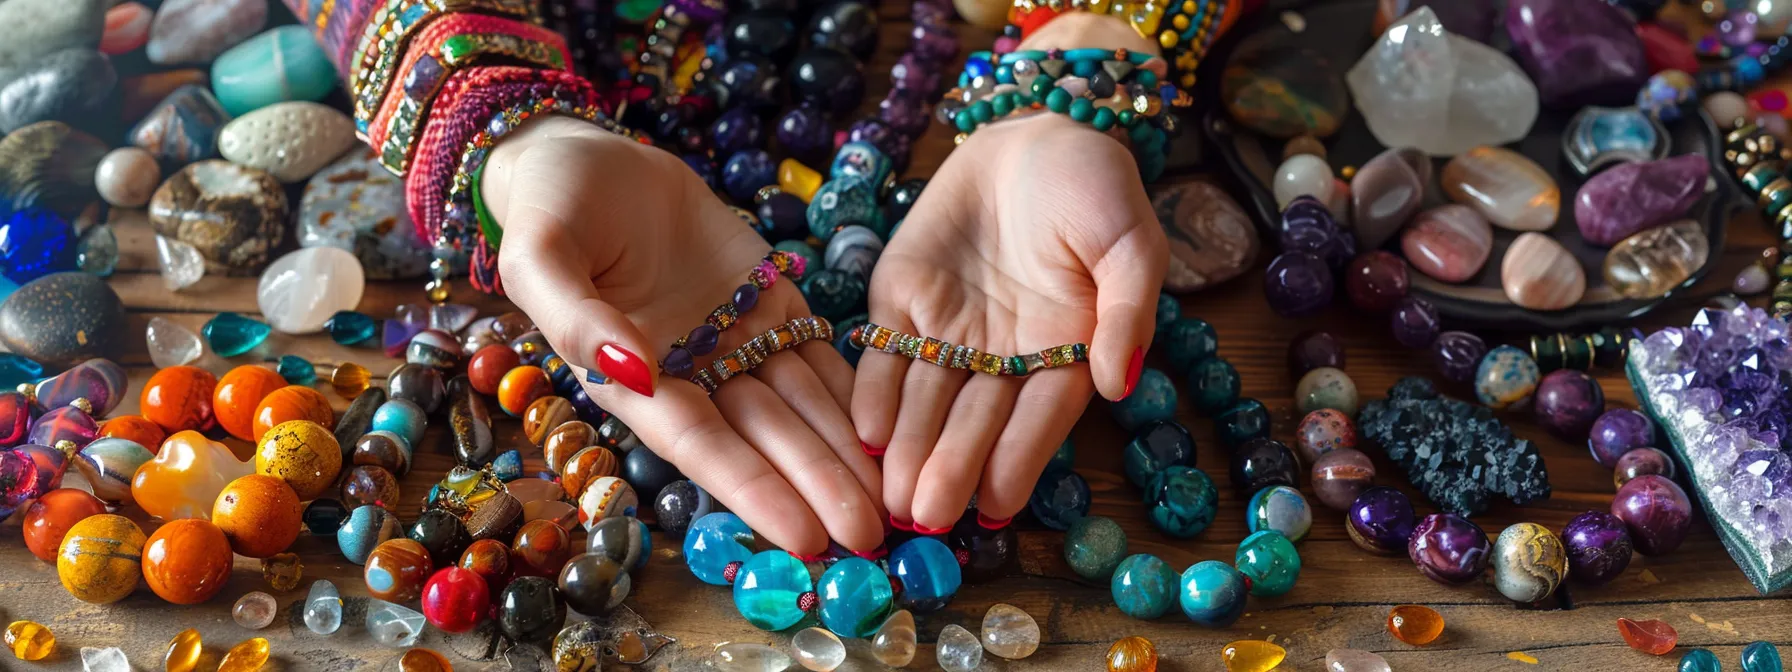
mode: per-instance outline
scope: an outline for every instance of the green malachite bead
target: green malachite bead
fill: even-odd
[[[1158,80],[1154,72],[1140,69],[1136,71],[1136,82],[1146,87],[1150,87],[1155,86]]]
[[[954,118],[955,125],[960,132],[967,133],[973,132],[977,128],[977,123],[970,112],[968,108],[959,111]]]
[[[1009,358],[1009,365],[1007,368],[1017,376],[1026,376],[1029,372],[1026,364],[1023,358],[1019,356],[1014,356]]]
[[[980,125],[991,121],[994,117],[994,113],[992,105],[987,101],[978,101],[971,104],[967,109],[971,114],[974,120]]]
[[[1053,88],[1046,96],[1046,106],[1053,112],[1062,114],[1068,112],[1071,107],[1072,101],[1072,97],[1070,93],[1060,88]]]
[[[280,374],[287,383],[293,385],[310,385],[316,382],[317,378],[316,370],[313,364],[303,358],[293,355],[284,355],[278,361],[276,372]]]
[[[1068,111],[1069,116],[1074,120],[1079,122],[1086,123],[1090,121],[1094,114],[1094,107],[1093,102],[1085,98],[1077,98],[1071,102]]]
[[[1130,109],[1123,109],[1118,113],[1117,118],[1119,124],[1129,129],[1133,127],[1137,122],[1139,117],[1135,111]]]
[[[1263,530],[1254,533],[1238,545],[1235,557],[1236,570],[1251,579],[1250,594],[1258,596],[1269,597],[1283,595],[1290,591],[1297,581],[1301,566],[1300,556],[1292,543],[1280,533],[1272,530]]]
[[[1014,94],[1008,93],[996,95],[991,102],[992,110],[997,117],[1005,117],[1013,111],[1014,107]]]
[[[1040,75],[1035,78],[1030,87],[1032,95],[1036,98],[1047,98],[1050,92],[1056,88],[1053,79],[1044,75]]]
[[[1113,127],[1116,121],[1117,117],[1116,113],[1112,110],[1107,108],[1099,108],[1095,112],[1093,117],[1090,122],[1093,127],[1099,131],[1105,131]]]

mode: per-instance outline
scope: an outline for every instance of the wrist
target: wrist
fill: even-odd
[[[650,158],[650,154],[659,153],[651,147],[619,134],[605,130],[587,121],[562,115],[548,115],[529,120],[492,148],[478,187],[486,208],[496,217],[502,217],[506,210],[512,193],[513,179],[519,167],[530,162],[533,155],[551,153],[551,160],[570,158],[570,149],[600,164],[637,164]],[[602,183],[592,186],[597,189],[603,189]]]
[[[1161,55],[1159,46],[1139,35],[1122,17],[1088,12],[1072,12],[1061,15],[1033,31],[1020,45],[1021,49],[1039,50],[1088,48],[1123,49],[1134,52]]]

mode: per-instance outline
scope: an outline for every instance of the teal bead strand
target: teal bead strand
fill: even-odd
[[[1110,583],[1111,595],[1117,607],[1129,617],[1144,620],[1152,620],[1161,617],[1174,604],[1178,585],[1178,575],[1168,564],[1156,556],[1147,554],[1135,554],[1124,559],[1116,568]]]
[[[1235,568],[1250,580],[1249,594],[1264,597],[1271,597],[1286,594],[1294,587],[1301,569],[1301,560],[1297,550],[1289,539],[1274,530],[1264,530],[1253,533],[1238,545],[1235,557]]]
[[[803,622],[816,599],[808,569],[802,561],[784,551],[772,550],[755,554],[738,569],[733,585],[733,598],[738,611],[754,626],[770,631],[782,631]]]
[[[1198,535],[1209,527],[1217,515],[1218,507],[1217,489],[1210,478],[1202,471],[1193,467],[1176,465],[1167,467],[1155,476],[1146,490],[1147,502],[1151,507],[1148,513],[1151,522],[1161,531],[1174,538],[1187,539]]]
[[[735,577],[730,567],[737,567],[752,557],[751,547],[755,535],[739,517],[732,513],[718,512],[706,515],[694,522],[685,534],[683,553],[687,566],[696,577],[708,584],[722,586],[730,585]]]
[[[1193,565],[1181,574],[1179,601],[1185,616],[1194,623],[1211,628],[1224,628],[1237,621],[1242,615],[1246,605],[1248,591],[1246,578],[1237,569],[1220,561],[1208,560]]]
[[[1220,413],[1237,403],[1242,387],[1241,377],[1234,367],[1225,359],[1220,357],[1210,357],[1193,364],[1188,371],[1190,402],[1197,412],[1210,417]]]
[[[1188,373],[1195,364],[1216,356],[1218,341],[1217,333],[1210,323],[1197,318],[1183,317],[1174,320],[1164,328],[1163,340],[1171,365],[1171,371],[1178,373]]]
[[[864,638],[875,634],[893,609],[893,593],[890,577],[874,563],[861,557],[848,557],[837,562],[821,576],[816,588],[819,599],[818,615],[822,625],[841,637]]]

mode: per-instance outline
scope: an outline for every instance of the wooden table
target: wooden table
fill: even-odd
[[[1673,670],[1679,653],[1657,659],[1625,648],[1613,623],[1617,617],[1664,619],[1680,631],[1682,647],[1709,647],[1733,670],[1742,644],[1761,639],[1792,646],[1787,606],[1756,594],[1701,517],[1683,548],[1663,558],[1637,557],[1619,579],[1598,589],[1567,585],[1549,610],[1518,608],[1482,583],[1452,589],[1422,578],[1407,559],[1372,556],[1350,543],[1337,513],[1320,508],[1310,537],[1299,546],[1305,566],[1296,589],[1280,598],[1252,598],[1245,617],[1226,630],[1204,630],[1174,614],[1153,622],[1133,621],[1114,608],[1107,584],[1082,581],[1062,561],[1062,534],[1023,523],[1021,558],[1009,576],[993,583],[965,587],[946,610],[919,619],[924,643],[949,622],[977,631],[983,612],[996,601],[1018,605],[1038,619],[1048,641],[1027,661],[986,663],[988,670],[1100,670],[1104,652],[1116,638],[1141,634],[1157,644],[1163,670],[1219,670],[1222,645],[1245,638],[1273,640],[1290,651],[1282,670],[1319,670],[1326,650],[1344,646],[1380,652],[1399,670]],[[93,606],[76,601],[60,588],[53,568],[24,550],[16,521],[0,526],[0,622],[30,618],[52,627],[60,645],[54,656],[38,666],[0,657],[0,670],[79,669],[80,646],[120,646],[138,669],[158,669],[169,638],[186,627],[198,628],[206,640],[209,670],[229,646],[252,635],[272,640],[278,670],[387,670],[400,651],[378,646],[364,633],[361,568],[343,559],[332,537],[303,536],[294,549],[304,559],[306,579],[297,590],[277,595],[284,610],[274,626],[251,634],[232,623],[231,602],[250,590],[267,590],[256,561],[239,557],[230,585],[210,603],[188,607],[167,605],[144,587],[114,606]],[[1221,352],[1243,375],[1245,395],[1262,399],[1275,412],[1275,437],[1291,442],[1295,422],[1283,352],[1289,336],[1306,328],[1324,328],[1342,337],[1349,347],[1348,371],[1366,398],[1380,397],[1401,376],[1435,374],[1429,359],[1393,344],[1383,320],[1362,319],[1341,306],[1315,319],[1279,319],[1265,309],[1257,268],[1237,281],[1184,298],[1185,313],[1208,320],[1218,328]],[[693,670],[716,642],[745,640],[783,646],[788,636],[756,630],[737,615],[727,590],[702,584],[683,568],[677,543],[656,532],[652,562],[636,576],[629,605],[661,632],[678,639],[646,667]],[[1173,541],[1147,524],[1138,491],[1122,476],[1120,448],[1127,438],[1098,399],[1077,426],[1078,467],[1095,492],[1094,514],[1112,517],[1128,531],[1131,552],[1155,553],[1179,569],[1205,559],[1229,561],[1245,533],[1243,498],[1222,487],[1220,519],[1195,541]],[[115,415],[136,412],[138,390],[153,370],[140,335],[149,318],[160,316],[196,330],[219,310],[256,314],[254,279],[209,277],[180,294],[166,293],[156,272],[153,238],[139,212],[119,212],[116,217],[123,258],[111,283],[132,311],[128,350],[122,361],[131,371],[131,391]],[[1553,498],[1524,508],[1502,505],[1476,520],[1493,536],[1507,524],[1531,520],[1557,530],[1582,510],[1606,510],[1614,491],[1610,471],[1593,463],[1584,447],[1552,438],[1520,414],[1508,417],[1520,435],[1538,443],[1555,485]],[[1717,271],[1699,288],[1646,320],[1648,325],[1685,324],[1699,299],[1726,288],[1734,273],[1773,241],[1752,214],[1733,224]],[[339,347],[321,335],[299,338],[275,335],[260,351],[224,362],[209,354],[199,363],[221,373],[231,366],[291,353],[321,362],[357,361],[382,377],[399,363],[371,349]],[[421,494],[453,463],[444,422],[436,421],[403,482],[403,520],[415,519]],[[308,632],[298,617],[306,588],[315,577],[333,580],[350,603],[343,629],[328,639]],[[1390,605],[1426,604],[1442,612],[1449,625],[1440,641],[1421,649],[1393,640],[1383,625]],[[908,26],[902,3],[886,3],[884,47],[870,69],[872,90],[881,91]],[[389,316],[398,304],[422,301],[419,281],[370,283],[359,310],[377,316]],[[1226,460],[1213,439],[1212,423],[1185,410],[1180,415],[1200,442],[1198,464],[1223,482]],[[504,669],[504,662],[477,662],[454,654],[479,645],[429,629],[419,644],[447,653],[459,669]],[[929,175],[951,148],[950,134],[937,127],[917,146],[912,174]],[[1611,405],[1634,406],[1634,397],[1620,372],[1602,371],[1599,376]],[[454,296],[491,314],[513,310],[507,302],[476,293],[461,283]],[[525,446],[518,423],[505,417],[495,428],[502,446]],[[1374,449],[1380,482],[1410,490],[1392,464]],[[872,669],[862,641],[850,644],[858,669]],[[924,644],[914,669],[934,669],[932,646]],[[539,450],[525,448],[530,473],[542,470]],[[988,44],[989,34],[966,28],[966,44]],[[1491,342],[1521,343],[1522,335],[1488,335]],[[339,412],[347,405],[322,385]],[[251,446],[233,439],[232,446],[245,456]],[[1534,665],[1516,660],[1516,651],[1537,659]],[[1154,352],[1148,364],[1164,366],[1162,354]],[[1423,514],[1436,510],[1415,495]]]

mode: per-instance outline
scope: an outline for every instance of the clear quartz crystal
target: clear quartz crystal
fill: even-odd
[[[334,633],[340,628],[342,617],[343,605],[336,587],[329,580],[317,580],[312,586],[309,592],[303,616],[307,628],[316,634],[327,635]]]
[[[1434,155],[1452,156],[1481,145],[1501,145],[1524,138],[1539,114],[1538,89],[1510,58],[1488,46],[1447,32],[1434,12],[1428,7],[1414,11],[1390,27],[1349,71],[1346,78],[1352,96],[1376,139],[1387,147],[1413,147]]]
[[[244,595],[232,606],[232,618],[239,626],[252,630],[259,630],[271,624],[277,612],[277,601],[269,594],[259,591],[253,591]]]
[[[424,628],[425,618],[421,613],[393,603],[375,599],[370,599],[367,607],[366,628],[369,634],[377,641],[384,645],[394,647],[408,647],[413,645]]]
[[[203,343],[198,335],[183,325],[158,316],[151,318],[146,329],[146,344],[153,364],[158,368],[166,368],[190,363],[198,359],[203,353]]]
[[[982,623],[982,647],[993,655],[1012,660],[1026,658],[1036,651],[1040,643],[1040,628],[1034,619],[1023,610],[1008,604],[996,603],[987,611]]]
[[[178,291],[197,283],[205,274],[205,265],[203,257],[195,247],[188,243],[164,236],[156,235],[157,253],[160,270],[166,288],[171,291]]]
[[[898,668],[905,667],[913,661],[917,648],[917,638],[915,620],[911,612],[905,609],[893,613],[871,638],[872,655],[877,660],[887,666]]]
[[[779,650],[765,644],[742,642],[726,642],[718,645],[705,664],[709,668],[723,672],[780,672],[789,668],[794,662],[790,656]]]
[[[951,624],[944,627],[936,640],[936,662],[947,672],[971,672],[982,664],[984,650],[982,644],[975,635],[959,625]]]
[[[123,651],[116,647],[99,648],[89,647],[81,647],[80,652],[81,660],[84,672],[132,672],[130,665]]]
[[[844,663],[846,658],[846,649],[841,640],[830,631],[816,627],[811,627],[794,634],[791,643],[791,647],[797,661],[803,668],[816,672],[831,672]]]

